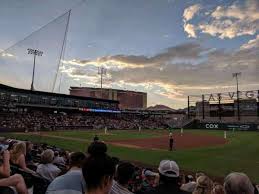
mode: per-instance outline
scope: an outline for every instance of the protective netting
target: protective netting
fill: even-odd
[[[64,42],[66,38],[67,27],[69,22],[70,12],[66,12],[66,13],[57,18],[25,38],[14,45],[3,51],[0,51],[0,83],[11,86],[19,88],[30,89],[31,87],[33,67],[34,55],[32,52],[28,53],[28,49],[36,49],[43,52],[42,56],[36,56],[35,64],[35,69],[34,88],[35,90],[52,92],[51,91],[59,86],[54,83],[58,82],[60,76],[58,72],[60,62],[63,55],[64,46]]]

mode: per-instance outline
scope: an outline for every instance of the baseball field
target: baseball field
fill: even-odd
[[[175,151],[168,151],[168,131],[160,130],[146,130],[138,131],[128,130],[108,131],[106,135],[103,130],[94,130],[92,131],[60,131],[52,132],[30,133],[18,133],[2,134],[8,137],[45,143],[73,151],[85,151],[87,147],[92,140],[95,134],[102,140],[108,144],[108,151],[110,155],[118,157],[124,160],[128,160],[152,166],[157,166],[162,159],[169,159],[177,161],[181,169],[188,172],[193,172],[202,171],[211,176],[218,177],[223,177],[227,174],[234,171],[240,171],[246,173],[255,182],[259,182],[259,132],[237,132],[227,131],[227,139],[224,139],[224,131],[194,130],[184,130],[183,135],[177,130],[173,131],[175,146]]]

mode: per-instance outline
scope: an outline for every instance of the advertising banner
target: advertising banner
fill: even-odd
[[[196,125],[198,129],[209,129],[218,130],[216,129],[223,130],[234,130],[232,129],[243,131],[259,131],[259,125],[255,124],[250,124],[234,123],[197,123],[197,125]]]

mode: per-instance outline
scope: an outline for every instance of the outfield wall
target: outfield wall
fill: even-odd
[[[199,122],[199,120],[194,120],[194,122],[186,127],[183,128],[196,129],[204,129],[221,130],[233,130],[233,129],[241,131],[259,131],[259,124],[255,124],[239,123],[229,123],[211,122]]]
[[[246,124],[238,123],[240,124],[234,123],[199,123],[197,126],[198,129],[216,129],[227,130],[225,129],[231,130],[236,129],[234,130],[247,131],[259,131],[259,125],[255,124]]]

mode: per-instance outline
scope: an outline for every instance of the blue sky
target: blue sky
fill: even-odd
[[[68,93],[69,86],[99,86],[98,67],[103,66],[107,68],[107,74],[104,81],[106,87],[144,91],[148,93],[148,105],[163,104],[176,108],[186,106],[187,95],[215,92],[235,91],[234,83],[231,77],[232,72],[241,71],[241,90],[258,89],[259,74],[259,12],[259,2],[255,0],[220,0],[216,1],[206,0],[89,0],[83,1],[79,0],[0,0],[0,49],[4,50],[72,8],[67,39],[64,63],[58,75],[62,72],[60,93]],[[39,90],[50,90],[54,77],[65,27],[68,15],[64,15],[64,17],[44,28],[28,39],[4,52],[9,53],[17,57],[0,56],[0,82],[19,87],[29,88],[31,67],[29,63],[31,58],[23,52],[27,47],[37,46],[45,51],[45,55],[37,60],[38,67],[36,75]]]

